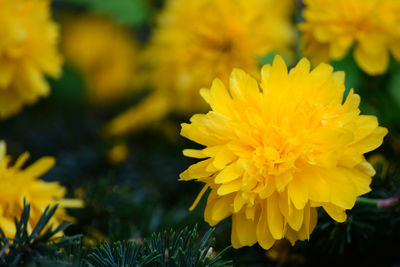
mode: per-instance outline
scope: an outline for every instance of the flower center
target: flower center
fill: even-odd
[[[295,164],[297,159],[299,158],[303,151],[302,147],[297,147],[293,145],[293,143],[289,141],[282,146],[279,150],[271,146],[261,146],[256,148],[253,152],[252,156],[252,160],[256,168],[259,169],[259,173],[264,176],[267,175],[278,175],[283,173],[289,170],[295,170],[296,166]]]

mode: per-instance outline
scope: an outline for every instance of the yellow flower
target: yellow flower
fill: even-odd
[[[302,39],[305,49],[305,54],[310,57],[315,64],[325,61],[342,59],[348,52],[351,47],[354,46],[354,57],[358,65],[367,73],[371,75],[383,74],[386,70],[389,62],[389,51],[400,62],[400,1],[394,0],[305,0],[306,7],[303,12],[305,21],[300,26],[302,33]]]
[[[119,164],[123,162],[127,159],[129,153],[129,149],[128,147],[125,143],[121,143],[112,147],[109,151],[107,156],[108,160],[110,163],[115,165]]]
[[[24,200],[31,205],[29,223],[30,231],[34,228],[38,221],[42,213],[49,204],[61,204],[57,210],[55,215],[50,222],[56,228],[63,220],[74,220],[66,214],[65,207],[70,208],[77,208],[82,206],[82,201],[77,199],[65,199],[66,189],[57,182],[47,182],[37,179],[42,175],[48,171],[55,163],[54,157],[43,157],[25,169],[21,169],[29,157],[28,153],[22,154],[17,160],[13,166],[10,166],[11,157],[6,154],[6,146],[4,142],[0,140],[0,227],[7,237],[13,237],[16,231],[14,219],[22,214]]]
[[[200,93],[213,109],[206,114],[197,114],[192,117],[190,124],[182,124],[181,134],[185,137],[207,147],[201,150],[188,149],[184,151],[184,155],[196,158],[208,158],[191,166],[180,175],[181,180],[197,180],[206,184],[191,208],[192,210],[207,189],[211,188],[204,215],[206,221],[213,226],[228,216],[232,216],[232,231],[231,240],[234,247],[250,246],[258,242],[263,248],[268,249],[277,241],[285,237],[294,244],[296,240],[307,240],[317,222],[317,214],[316,207],[322,207],[335,221],[342,222],[346,220],[346,211],[354,206],[357,197],[370,191],[370,184],[374,169],[365,159],[363,154],[378,147],[387,133],[386,129],[378,126],[377,118],[373,116],[359,115],[360,97],[351,91],[344,102],[343,95],[345,89],[343,72],[333,72],[333,68],[326,64],[321,64],[310,72],[310,62],[304,58],[288,73],[287,68],[281,57],[277,56],[272,66],[267,64],[262,68],[260,85],[249,75],[239,69],[235,69],[230,76],[229,91],[221,80],[215,79],[210,89],[202,89]]]
[[[111,134],[118,134],[137,129],[149,122],[159,119],[169,112],[174,112],[186,115],[194,112],[207,110],[198,93],[198,89],[209,85],[214,77],[219,77],[226,82],[233,67],[239,67],[254,75],[258,74],[259,62],[256,56],[261,56],[273,51],[289,54],[294,38],[294,29],[291,24],[290,17],[294,1],[288,0],[277,1],[273,0],[171,0],[166,3],[166,7],[159,17],[158,24],[148,48],[144,53],[142,61],[147,68],[146,76],[150,87],[154,89],[156,95],[152,101],[148,101],[128,111],[116,119],[109,125],[108,130]]]
[[[135,43],[129,32],[121,26],[106,17],[87,16],[78,18],[74,17],[69,18],[65,23],[63,30],[62,46],[66,59],[74,66],[83,73],[87,88],[87,93],[89,98],[93,103],[101,105],[111,104],[121,99],[131,93],[133,86],[134,76],[137,64],[136,61],[137,48]]]
[[[60,75],[62,59],[57,50],[58,32],[58,26],[51,20],[49,10],[50,0],[0,0],[0,108],[0,118],[8,117],[15,114],[21,110],[23,105],[32,104],[36,102],[39,97],[43,97],[48,95],[50,91],[49,86],[44,76],[46,74],[55,77]]]

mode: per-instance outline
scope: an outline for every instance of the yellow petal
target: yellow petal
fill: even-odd
[[[300,210],[303,209],[306,204],[308,200],[308,192],[307,185],[305,185],[303,179],[297,177],[293,177],[295,178],[289,183],[288,188],[288,193],[291,200],[295,207]]]
[[[381,145],[383,141],[383,138],[387,135],[388,131],[386,128],[382,127],[378,127],[370,134],[356,143],[348,147],[348,151],[346,151],[346,153],[351,154],[363,154],[371,151],[375,149]]]
[[[212,172],[207,171],[207,167],[211,164],[212,160],[213,159],[206,159],[190,166],[187,170],[180,174],[180,179],[183,180],[189,180],[203,178],[209,177],[212,173]]]
[[[219,187],[217,191],[218,195],[222,196],[225,195],[235,192],[239,191],[240,190],[242,186],[242,182],[241,179],[237,179],[233,181],[228,183],[225,183],[220,186]]]
[[[242,164],[238,163],[239,162],[234,162],[226,167],[217,175],[215,179],[215,183],[219,184],[223,183],[227,183],[232,181],[238,178],[243,174],[244,170]]]
[[[295,74],[306,75],[310,72],[310,62],[307,58],[303,57],[297,64],[295,67],[291,69],[289,75],[292,76],[297,75]]]
[[[299,235],[300,239],[305,240],[305,239],[309,239],[309,237],[315,227],[317,223],[318,215],[316,208],[311,208],[307,205],[304,210],[304,213],[303,226],[300,230]]]
[[[262,79],[261,86],[263,89],[264,93],[268,93],[268,89],[271,88],[278,86],[284,81],[288,74],[287,66],[281,56],[277,55],[274,59],[272,66],[268,65],[265,65],[262,69]]]
[[[277,194],[276,193],[272,195],[267,199],[267,218],[269,227],[271,234],[275,239],[279,239],[283,238],[284,230],[284,220],[279,208],[279,199]]]
[[[170,99],[163,94],[157,93],[151,95],[145,99],[137,105],[130,108],[112,120],[105,126],[104,131],[105,136],[111,136],[125,134],[129,132],[133,132],[143,128],[147,126],[157,120],[165,116],[170,110]]]
[[[201,88],[203,89],[200,89],[200,94],[205,101],[209,104],[210,104],[211,98],[210,89],[205,88]]]
[[[2,59],[2,65],[1,63],[0,66],[0,90],[4,89],[9,86],[12,79],[15,68],[16,67],[12,64],[5,62],[3,62],[6,59]]]
[[[282,192],[290,181],[293,179],[293,174],[290,172],[285,172],[280,175],[277,175],[275,178],[276,189],[278,192]]]
[[[36,178],[41,176],[54,166],[55,162],[55,159],[52,157],[43,157],[37,161],[33,164],[28,167],[24,170],[24,173],[32,177]]]
[[[356,127],[354,133],[354,139],[353,143],[355,143],[370,135],[379,125],[378,126],[378,121],[376,116],[360,115],[355,119]]]
[[[287,221],[289,225],[293,230],[298,231],[302,227],[303,223],[303,218],[304,212],[303,210],[299,210],[294,207],[292,207],[290,215],[287,219]]]
[[[263,204],[259,220],[256,229],[256,233],[258,242],[260,246],[267,250],[271,248],[275,242],[276,241],[271,234],[268,226],[269,224],[267,218],[267,209],[265,204]]]
[[[0,162],[2,162],[6,154],[6,145],[5,141],[1,140],[0,141]]]
[[[330,217],[336,221],[341,223],[345,221],[347,218],[347,216],[345,212],[345,209],[339,207],[333,204],[329,203],[325,203],[321,206],[323,206],[324,210],[328,213]]]
[[[239,230],[237,225],[236,219],[234,219],[236,215],[233,215],[232,218],[232,224],[231,237],[231,241],[233,248],[237,249],[243,246],[245,246],[244,245],[240,243],[238,236],[238,230]]]
[[[224,219],[229,216],[232,212],[232,203],[233,205],[234,196],[232,195],[227,195],[229,196],[224,196],[216,200],[211,212],[211,218],[213,222],[218,222]]]
[[[14,168],[19,169],[23,167],[23,166],[29,158],[30,156],[29,152],[25,152],[19,156],[15,164],[14,163]]]
[[[236,213],[240,211],[243,206],[246,202],[246,199],[242,197],[242,192],[237,192],[234,201],[234,213]]]
[[[368,175],[356,169],[352,168],[353,169],[345,168],[340,168],[340,169],[344,176],[350,180],[354,184],[357,196],[359,196],[367,193],[371,191],[370,185],[372,180],[371,176]]]
[[[233,98],[243,100],[250,104],[255,105],[258,101],[260,92],[257,81],[247,73],[240,69],[234,69],[231,74],[230,79],[229,88]]]
[[[376,75],[383,74],[387,69],[389,62],[389,55],[388,50],[384,49],[380,51],[369,52],[364,50],[361,46],[357,46],[355,49],[354,54],[355,59],[357,63],[360,67],[362,69],[367,73],[371,75]]]
[[[257,241],[256,228],[256,222],[252,221],[253,220],[246,219],[245,215],[242,213],[237,213],[239,214],[234,214],[232,217],[232,228],[236,228],[236,232],[239,243],[243,246],[250,246],[254,245]]]
[[[60,204],[60,207],[71,208],[80,208],[84,207],[84,202],[82,200],[78,199],[63,199],[56,202]]]
[[[346,209],[350,209],[354,206],[356,199],[357,191],[355,186],[349,177],[347,177],[345,172],[340,168],[335,168],[326,171],[325,175],[326,179],[325,179],[329,186],[331,193],[331,200],[330,202],[342,208]]]
[[[394,57],[397,61],[400,61],[400,38],[398,38],[390,47],[390,49]]]
[[[214,166],[218,169],[222,169],[223,168],[228,164],[237,159],[237,156],[228,149],[224,148],[223,148],[219,150],[216,155],[213,162]]]
[[[325,63],[322,63],[312,70],[309,76],[309,81],[317,91],[311,93],[319,94],[319,91],[320,87],[330,79],[333,72],[333,67]]]
[[[183,155],[187,157],[197,158],[201,159],[202,158],[206,158],[207,156],[203,154],[202,150],[192,149],[184,149],[183,151]]]
[[[356,166],[356,169],[371,177],[375,175],[376,174],[375,170],[371,164],[365,160],[364,160]]]
[[[308,185],[309,199],[318,202],[328,202],[330,199],[330,191],[328,183],[325,180],[323,176],[323,172],[319,171],[315,168],[309,168],[298,174],[304,182]]]
[[[214,79],[210,91],[210,105],[212,109],[213,110],[229,117],[231,113],[230,108],[231,98],[225,86],[222,81],[218,79]]]
[[[202,197],[209,187],[209,185],[205,185],[200,192],[191,206],[190,205],[189,211],[193,211],[195,209]]]

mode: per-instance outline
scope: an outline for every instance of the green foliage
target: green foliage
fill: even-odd
[[[223,261],[222,257],[231,247],[226,248],[214,257],[210,254],[215,241],[211,236],[215,229],[211,229],[200,239],[196,227],[192,230],[185,229],[179,232],[171,231],[157,234],[153,233],[150,238],[142,242],[120,241],[115,242],[111,245],[105,241],[95,248],[89,248],[82,246],[80,236],[60,237],[54,237],[67,228],[71,224],[65,223],[53,230],[49,222],[58,207],[46,208],[32,232],[28,234],[28,225],[30,213],[30,205],[25,205],[20,220],[16,221],[16,233],[14,238],[7,238],[0,228],[0,266],[18,266],[22,265],[31,266],[101,266],[108,267],[131,266],[158,266],[163,267],[188,266],[229,266],[232,261]]]
[[[54,0],[55,3],[69,4],[73,4],[77,6],[82,7],[89,9],[92,13],[104,14],[112,17],[118,21],[127,25],[133,26],[142,24],[148,22],[150,13],[150,9],[147,3],[143,0]]]
[[[110,267],[123,266],[145,266],[150,264],[154,264],[156,259],[160,258],[160,255],[154,251],[150,254],[144,255],[143,251],[143,247],[140,243],[136,243],[129,241],[125,241],[119,242],[119,241],[112,244],[112,247],[107,243],[102,244],[91,253],[88,256],[88,265],[93,267],[98,266]]]
[[[350,90],[354,89],[357,93],[361,86],[362,86],[364,75],[363,73],[357,65],[353,57],[353,51],[351,50],[346,56],[346,57],[341,60],[331,62],[331,64],[334,68],[335,71],[344,71],[345,73],[345,84],[346,90],[345,95],[347,95]]]
[[[400,71],[396,73],[391,78],[391,79],[389,83],[389,90],[390,94],[393,98],[393,99],[399,109],[400,107]]]
[[[152,234],[151,238],[145,239],[142,243],[127,241],[113,243],[111,246],[107,243],[102,244],[88,255],[88,262],[90,266],[103,266],[107,267],[122,266],[144,266],[148,265],[161,267],[196,266],[200,267],[207,266],[214,266],[219,267],[232,265],[231,261],[223,261],[222,257],[231,247],[226,248],[213,258],[211,254],[214,241],[211,237],[215,229],[210,229],[198,243],[199,236],[196,226],[192,231],[186,228],[178,233],[172,230],[157,234]]]
[[[197,226],[193,230],[189,230],[186,228],[182,231],[177,233],[172,230],[169,233],[165,231],[161,234],[153,234],[150,239],[144,239],[144,245],[146,254],[150,254],[154,252],[161,256],[156,260],[158,261],[156,266],[162,267],[187,266],[197,266],[201,267],[206,266],[227,266],[231,265],[231,261],[221,261],[222,257],[231,247],[227,247],[214,257],[212,257],[212,247],[215,242],[211,237],[215,229],[210,229],[203,237],[200,242],[196,242],[199,236],[197,230]]]
[[[72,246],[76,245],[76,243],[80,238],[80,236],[66,237],[56,238],[55,235],[66,229],[71,224],[67,223],[64,223],[54,229],[51,226],[47,225],[57,209],[57,205],[51,208],[47,207],[43,213],[35,227],[29,235],[28,226],[30,211],[30,204],[24,204],[24,208],[22,213],[20,219],[15,221],[16,227],[16,233],[14,237],[10,239],[5,236],[4,232],[0,228],[0,266],[20,266],[21,264],[25,264],[33,260],[43,257],[50,257],[58,255],[61,249],[67,249]]]

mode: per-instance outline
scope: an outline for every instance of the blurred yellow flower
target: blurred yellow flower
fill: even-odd
[[[324,61],[335,60],[340,60],[346,55],[352,46],[354,46],[354,57],[358,65],[367,73],[371,75],[377,75],[385,72],[389,62],[389,51],[400,62],[400,1],[394,0],[305,0],[306,7],[303,12],[305,21],[299,25],[302,32],[302,42],[304,46],[305,54],[310,57],[313,63],[317,64]]]
[[[110,19],[105,17],[89,16],[83,17],[69,17],[63,26],[62,43],[62,49],[65,55],[67,61],[83,73],[89,99],[95,104],[104,105],[112,104],[126,96],[132,92],[133,85],[137,63],[137,49],[136,44],[129,31]]]
[[[0,118],[5,118],[13,115],[20,111],[23,105],[32,104],[36,102],[39,97],[43,97],[48,95],[50,91],[49,86],[44,76],[46,74],[56,78],[60,75],[62,59],[57,49],[58,35],[58,26],[51,20],[49,8],[50,0],[0,0],[0,114]]]
[[[109,151],[107,157],[108,157],[108,161],[112,164],[119,164],[123,162],[127,159],[129,153],[129,149],[127,145],[124,143],[113,146]]]
[[[47,182],[37,179],[49,170],[54,165],[55,161],[53,157],[43,157],[25,169],[21,169],[29,157],[28,153],[22,154],[17,160],[13,166],[10,166],[11,157],[6,154],[6,146],[4,142],[0,140],[0,227],[7,237],[13,237],[16,231],[14,219],[22,214],[24,200],[31,205],[29,224],[30,230],[34,228],[38,221],[42,213],[49,204],[61,204],[57,210],[55,215],[51,220],[50,224],[56,227],[64,220],[72,221],[73,219],[66,214],[65,208],[77,208],[83,205],[82,201],[77,199],[65,199],[66,189],[57,182]]]
[[[272,66],[267,64],[262,68],[260,85],[249,75],[237,68],[231,73],[228,90],[220,79],[215,79],[210,89],[202,89],[200,93],[213,109],[206,114],[197,114],[192,117],[190,124],[182,124],[181,134],[185,137],[207,147],[201,150],[188,149],[184,151],[184,155],[196,158],[208,158],[191,166],[180,175],[181,180],[197,180],[206,184],[190,209],[193,209],[207,189],[211,188],[204,215],[206,221],[213,226],[228,216],[232,216],[232,231],[231,240],[234,247],[250,246],[258,242],[263,248],[268,249],[277,241],[285,237],[293,244],[298,240],[307,240],[317,222],[317,214],[316,207],[322,207],[335,221],[342,222],[346,220],[346,210],[353,207],[357,197],[370,191],[371,176],[375,173],[373,168],[365,159],[363,154],[380,146],[388,129],[378,126],[377,118],[373,116],[359,115],[360,97],[351,91],[343,103],[344,87],[344,72],[333,72],[331,65],[321,64],[310,72],[310,62],[304,58],[288,73],[285,62],[277,55]]]
[[[155,30],[153,38],[141,60],[148,70],[146,74],[148,83],[155,91],[155,100],[149,101],[131,109],[113,121],[108,128],[108,132],[112,134],[118,134],[137,129],[151,121],[162,117],[171,111],[183,114],[207,110],[198,93],[198,89],[209,85],[214,77],[220,77],[223,81],[227,81],[230,73],[234,67],[239,67],[255,75],[258,75],[259,61],[256,56],[262,56],[273,51],[289,54],[294,38],[294,30],[290,19],[293,7],[293,1],[289,0],[276,1],[272,0],[171,0],[166,2],[166,7],[159,17],[158,26]]]

